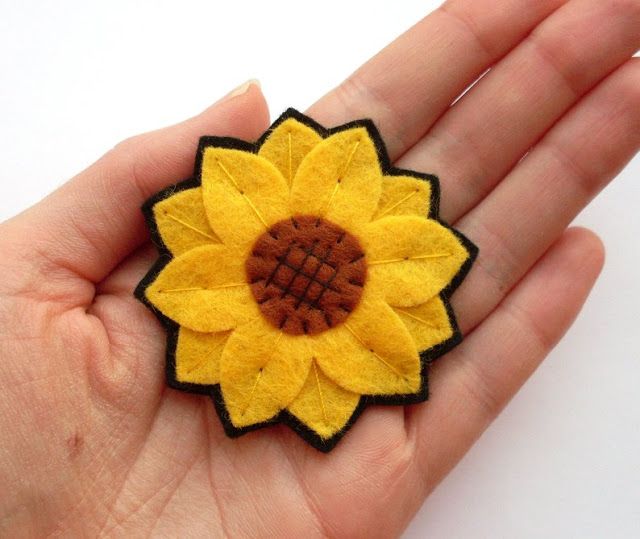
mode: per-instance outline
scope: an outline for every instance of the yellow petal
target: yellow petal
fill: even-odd
[[[301,162],[311,149],[321,141],[322,137],[313,129],[293,118],[289,118],[273,129],[259,150],[258,154],[273,163],[287,181],[288,185],[291,186],[293,178]]]
[[[273,418],[293,401],[305,383],[309,369],[312,355],[308,347],[308,340],[279,332],[261,317],[251,322],[240,326],[233,332],[226,345],[222,354],[220,369],[220,385],[225,405],[233,425],[237,427],[243,427],[264,422]]]
[[[227,247],[222,245],[212,245],[195,248],[170,261],[147,288],[145,294],[148,300],[163,314],[180,325],[201,332],[215,332],[229,330],[241,323],[258,315],[258,309],[245,277],[244,260]]]
[[[374,220],[393,215],[415,215],[426,217],[429,215],[431,207],[432,186],[429,180],[408,176],[384,176],[382,182],[382,189],[377,211],[373,218]]]
[[[202,197],[202,189],[198,187],[184,190],[158,202],[152,207],[156,225],[163,242],[170,252],[176,256],[198,246],[220,243],[219,239],[210,227],[205,210]]]
[[[292,214],[305,214],[322,216],[339,225],[349,228],[368,222],[376,210],[381,190],[382,174],[375,146],[365,127],[357,127],[336,133],[325,139],[313,148],[302,161],[294,178],[292,187],[290,205]]]
[[[388,303],[394,306],[412,306],[420,304],[434,297],[449,284],[469,257],[469,253],[455,234],[437,221],[413,216],[391,216],[372,222],[362,229],[360,239],[367,255],[368,273],[367,285],[382,292]]]
[[[385,302],[379,298],[363,296],[362,301],[344,323],[320,335],[324,337],[322,345],[316,347],[315,356],[319,365],[327,376],[344,389],[360,394],[379,395],[411,394],[417,392],[421,386],[421,365],[417,349],[407,329],[399,318]]]
[[[288,407],[288,411],[302,423],[325,439],[329,439],[345,427],[356,409],[360,401],[360,395],[343,389],[326,376],[314,360],[311,365],[305,384],[299,394]]]
[[[430,300],[420,305],[413,307],[394,307],[394,311],[398,314],[400,318],[404,323],[415,342],[418,350],[424,351],[444,342],[453,336],[454,330],[445,305],[440,297],[436,296]]]
[[[181,327],[179,331],[175,355],[175,377],[178,382],[211,385],[219,383],[219,368],[222,351],[229,337],[230,332],[210,333],[200,333]]]
[[[268,160],[245,151],[215,147],[206,147],[203,154],[201,176],[205,209],[212,228],[225,244],[240,246],[246,250],[263,233],[273,224],[288,217],[288,188],[285,180],[277,169]]]

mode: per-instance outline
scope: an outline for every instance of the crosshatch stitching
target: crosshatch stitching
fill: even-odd
[[[272,324],[289,333],[317,333],[333,327],[344,321],[359,301],[364,284],[366,272],[364,253],[356,239],[337,226],[321,218],[306,216],[300,216],[278,223],[269,229],[257,243],[253,251],[253,258],[261,261],[257,268],[249,268],[248,273],[254,294],[263,314]],[[328,293],[333,295],[325,300]]]
[[[274,280],[279,270],[283,267],[287,267],[295,272],[293,275],[282,289],[281,300],[289,295],[297,300],[295,307],[296,311],[303,304],[313,309],[319,309],[318,304],[327,290],[332,290],[340,294],[339,290],[332,286],[332,282],[338,273],[338,267],[330,263],[328,260],[334,247],[330,247],[324,255],[318,255],[315,251],[319,240],[316,240],[310,249],[305,249],[294,242],[290,245],[285,254],[277,258],[278,263],[265,283],[266,288],[272,283],[279,286]],[[300,295],[294,293],[291,289],[295,280],[300,276],[306,278],[307,280],[303,293]],[[299,265],[291,263],[288,259],[293,249],[300,249],[306,254]],[[317,297],[313,298],[306,297],[313,282],[323,287]],[[328,266],[332,272],[331,277],[327,280],[322,280],[317,277],[323,266]],[[315,268],[312,274],[305,273],[304,268],[309,259],[316,260]]]

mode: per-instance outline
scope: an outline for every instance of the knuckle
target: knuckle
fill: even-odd
[[[366,90],[361,80],[360,75],[356,72],[348,77],[339,85],[335,89],[335,95],[341,105],[349,114],[353,115],[358,112],[356,109],[356,104],[366,98]]]
[[[142,135],[135,135],[125,138],[117,143],[106,153],[105,157],[112,158],[119,160],[124,157],[128,157],[135,153],[142,143]]]

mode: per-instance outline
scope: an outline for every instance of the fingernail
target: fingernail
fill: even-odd
[[[223,99],[229,99],[245,94],[250,88],[250,87],[254,85],[260,88],[260,83],[256,78],[250,79],[233,90]]]

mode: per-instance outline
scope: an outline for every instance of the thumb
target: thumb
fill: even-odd
[[[171,184],[191,176],[199,137],[206,135],[231,136],[248,140],[255,140],[269,125],[268,107],[256,80],[251,80],[236,89],[200,114],[176,125],[133,137],[120,143],[96,162],[36,205],[4,224],[4,238],[9,252],[35,267],[36,273],[49,276],[52,272],[69,274],[94,283],[101,281],[128,254],[148,238],[140,206],[150,195]],[[51,295],[51,279],[47,279],[47,298]],[[32,275],[28,283],[32,293],[34,279]],[[90,302],[93,294],[92,290],[83,300]]]

